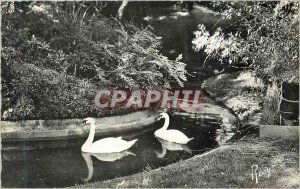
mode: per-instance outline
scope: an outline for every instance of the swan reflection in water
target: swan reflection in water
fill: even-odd
[[[88,181],[92,178],[93,174],[93,162],[91,156],[93,156],[97,158],[98,160],[108,162],[113,162],[117,160],[119,160],[126,156],[131,155],[136,156],[135,154],[129,151],[122,151],[124,152],[112,153],[89,153],[83,152],[81,153],[86,163],[88,170],[88,174],[87,178],[83,179],[84,181]]]
[[[155,152],[157,157],[160,158],[164,158],[164,157],[166,154],[167,150],[172,151],[184,151],[190,154],[192,154],[192,152],[186,144],[181,144],[170,142],[167,141],[159,138],[156,139],[161,143],[162,148],[162,152],[160,153],[159,154],[156,150]]]

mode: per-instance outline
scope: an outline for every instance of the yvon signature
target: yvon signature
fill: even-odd
[[[257,185],[260,177],[270,178],[271,174],[271,169],[266,167],[261,168],[260,169],[258,165],[253,165],[251,168],[251,173],[252,171],[251,175],[252,179],[253,182],[255,179],[255,182]]]

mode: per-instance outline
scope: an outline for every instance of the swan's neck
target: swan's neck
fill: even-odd
[[[95,123],[91,123],[91,125],[89,135],[86,141],[83,145],[82,147],[84,148],[88,148],[91,147],[92,144],[94,139],[95,131]]]
[[[169,116],[167,116],[166,115],[165,120],[163,127],[160,129],[164,130],[168,130],[167,129],[169,125],[169,120],[170,122]]]

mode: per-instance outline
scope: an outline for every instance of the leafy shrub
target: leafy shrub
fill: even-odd
[[[195,31],[195,38],[193,44],[196,52],[202,50],[207,54],[208,58],[218,59],[222,63],[227,62],[232,66],[241,66],[254,70],[255,75],[263,80],[264,84],[275,83],[279,86],[276,87],[276,94],[267,97],[264,104],[264,112],[262,120],[265,124],[271,124],[278,123],[278,119],[280,112],[280,107],[281,101],[277,99],[276,95],[282,95],[282,87],[283,82],[299,82],[299,18],[300,14],[299,10],[299,1],[291,0],[282,0],[278,2],[254,2],[250,1],[246,2],[213,2],[213,5],[221,10],[223,19],[233,19],[232,25],[235,29],[229,33],[223,29],[219,28],[213,33],[208,32],[204,25],[199,25],[197,31]]]
[[[182,85],[186,78],[185,64],[180,61],[180,57],[175,60],[170,60],[159,53],[160,43],[159,39],[154,35],[150,26],[141,29],[129,23],[122,23],[115,19],[102,17],[100,11],[102,4],[98,2],[7,2],[1,4],[2,12],[2,43],[3,49],[1,58],[2,62],[2,95],[4,100],[2,104],[2,114],[9,109],[14,109],[6,119],[67,118],[102,114],[93,110],[93,96],[97,86],[116,86],[129,88],[136,87],[140,88],[167,87],[174,85]]]
[[[221,62],[227,60],[230,65],[243,65],[248,67],[254,69],[258,77],[262,78],[265,82],[274,81],[282,82],[286,80],[297,81],[299,73],[298,67],[299,53],[299,27],[297,27],[299,14],[299,2],[293,0],[283,1],[277,2],[217,2],[213,4],[218,7],[222,7],[222,13],[223,19],[234,19],[232,26],[236,28],[231,32],[227,32],[219,28],[212,34],[207,31],[204,25],[199,25],[198,29],[195,33],[195,38],[193,42],[196,51],[203,49],[209,58],[216,58]]]

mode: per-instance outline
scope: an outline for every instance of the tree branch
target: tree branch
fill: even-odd
[[[128,3],[128,0],[123,0],[121,5],[119,9],[118,10],[118,18],[121,19],[123,15],[123,12],[125,8]]]

